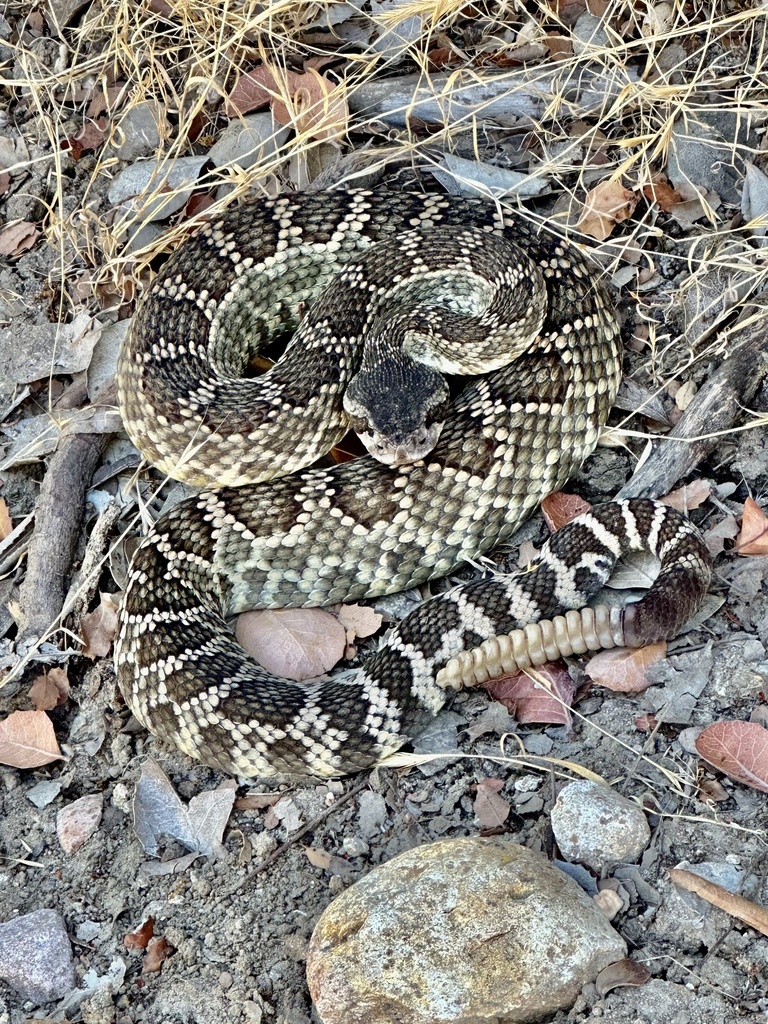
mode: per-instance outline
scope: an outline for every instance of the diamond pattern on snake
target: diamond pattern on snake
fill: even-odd
[[[217,769],[248,776],[295,772],[334,777],[375,764],[413,738],[459,686],[491,671],[605,644],[639,644],[674,633],[705,593],[710,573],[706,551],[694,527],[674,512],[647,500],[603,505],[554,536],[531,572],[463,585],[427,601],[392,629],[358,672],[302,684],[271,676],[237,645],[228,620],[248,608],[315,606],[375,598],[439,578],[504,542],[550,492],[562,486],[594,448],[617,391],[621,369],[619,329],[612,301],[596,270],[578,248],[535,230],[519,217],[479,200],[437,194],[333,191],[246,202],[200,230],[172,253],[138,308],[118,365],[118,394],[125,427],[142,454],[163,472],[202,489],[159,518],[134,555],[121,611],[115,654],[119,685],[136,718],[157,736]],[[644,601],[616,614],[564,611],[583,608],[623,550],[647,545],[661,557],[661,574]],[[312,467],[352,425],[372,454],[332,468]],[[246,376],[253,353],[290,333],[283,356],[261,377]]]

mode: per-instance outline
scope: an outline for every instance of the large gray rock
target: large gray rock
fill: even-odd
[[[601,969],[626,955],[626,946],[588,896],[573,880],[550,865],[546,859],[504,837],[468,838],[438,841],[402,854],[372,872],[337,898],[320,917],[311,940],[307,965],[309,988],[323,1024],[476,1024],[531,1021],[571,1005],[584,984],[593,980]]]
[[[66,995],[75,986],[75,975],[71,947],[64,920],[59,913],[51,909],[41,909],[0,924],[0,978],[24,998],[38,1004],[58,999]]]

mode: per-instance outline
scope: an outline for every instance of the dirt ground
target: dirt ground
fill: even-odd
[[[696,755],[694,730],[725,719],[761,721],[768,677],[768,556],[743,557],[733,549],[745,502],[768,494],[768,438],[755,415],[768,411],[768,386],[761,384],[736,423],[687,479],[707,481],[707,497],[684,495],[695,523],[712,538],[722,530],[707,618],[669,645],[666,657],[649,669],[654,684],[637,695],[597,686],[574,657],[568,667],[577,688],[571,725],[512,724],[502,729],[503,713],[481,729],[490,699],[483,691],[465,691],[438,718],[422,749],[448,753],[422,765],[381,768],[329,784],[298,779],[237,781],[236,799],[211,853],[188,858],[189,849],[171,835],[160,835],[155,856],[148,855],[134,827],[133,792],[148,758],[153,758],[183,801],[226,784],[226,777],[171,750],[144,733],[117,692],[110,656],[83,657],[74,634],[52,627],[46,646],[27,657],[17,639],[30,526],[3,544],[1,690],[3,712],[32,708],[29,684],[48,667],[65,668],[70,684],[69,698],[48,712],[65,758],[38,768],[0,766],[0,923],[45,907],[62,913],[74,954],[77,990],[62,1001],[36,1006],[0,983],[0,1024],[20,1024],[29,1019],[69,1020],[86,1024],[293,1024],[315,1021],[304,976],[308,938],[328,902],[372,868],[433,839],[501,832],[548,856],[557,856],[548,815],[564,780],[578,773],[553,767],[556,758],[598,773],[621,793],[643,804],[652,828],[652,839],[638,865],[616,865],[602,882],[623,897],[614,925],[651,981],[602,994],[589,984],[571,1009],[552,1018],[558,1024],[602,1018],[617,1024],[768,1022],[768,942],[729,914],[675,888],[667,870],[677,865],[703,865],[707,876],[763,905],[768,903],[766,793],[720,774]],[[113,187],[119,173],[141,160],[86,147],[80,153],[70,140],[104,115],[84,114],[95,80],[71,74],[69,86],[89,90],[65,109],[52,71],[36,96],[26,80],[35,54],[39,66],[54,68],[63,38],[73,54],[75,36],[58,30],[49,8],[26,23],[27,4],[0,18],[0,58],[6,62],[1,136],[17,146],[0,201],[0,406],[4,409],[2,494],[12,530],[30,516],[64,420],[105,439],[83,521],[73,571],[101,513],[112,502],[117,510],[88,610],[99,606],[99,592],[119,594],[126,568],[125,534],[137,532],[136,453],[117,430],[108,390],[93,399],[93,380],[107,380],[114,359],[115,328],[132,313],[137,284],[160,266],[167,239],[144,236],[147,249],[131,249],[116,229]],[[611,420],[623,446],[599,447],[567,489],[592,502],[610,499],[631,476],[649,436],[665,432],[687,404],[679,393],[704,386],[730,352],[727,332],[750,301],[758,316],[766,261],[759,234],[749,234],[741,197],[747,160],[734,156],[726,164],[732,176],[703,190],[713,215],[685,221],[697,199],[681,192],[671,206],[688,206],[645,222],[646,235],[621,235],[638,258],[611,243],[594,245],[617,291],[631,379]],[[373,138],[380,151],[402,144],[393,167],[366,171],[391,187],[439,188],[428,169],[437,159],[426,116],[407,146],[387,125]],[[492,123],[483,138],[455,135],[455,153],[509,171],[521,166],[519,135]],[[85,311],[99,320],[94,352],[78,368],[56,370],[57,331]],[[80,797],[100,795],[102,812],[95,831],[79,849],[66,853],[57,834],[57,815]],[[491,824],[479,814],[477,795],[482,780],[497,779],[509,808],[503,823]],[[139,476],[144,524],[175,491],[148,468]],[[548,531],[539,516],[497,556],[504,567],[518,565],[520,542],[540,546]],[[354,166],[324,152],[314,182],[346,185]],[[148,964],[146,948],[127,948],[125,938],[151,918],[162,962]],[[224,126],[214,115],[185,155],[206,155]],[[558,182],[532,205],[542,216],[556,215],[567,192]],[[301,187],[276,157],[259,179],[279,181],[281,188]],[[71,5],[57,15],[80,27],[96,5]],[[191,213],[188,205],[143,228],[169,230]],[[748,144],[758,172],[764,158],[761,123]],[[366,136],[339,150],[345,160],[366,149]],[[755,40],[742,37],[736,64],[744,67]],[[625,178],[630,192],[642,198],[643,176]],[[245,191],[252,184],[243,170],[232,174],[235,188]],[[120,20],[126,4],[98,9]],[[51,104],[56,101],[55,148],[51,136]],[[87,33],[77,59],[88,63]],[[460,21],[443,31],[455,43]],[[107,133],[121,108],[107,111]]]

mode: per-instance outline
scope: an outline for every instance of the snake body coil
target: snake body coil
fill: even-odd
[[[662,579],[633,614],[627,637],[615,621],[612,642],[644,642],[677,628],[709,584],[707,556],[693,528],[674,513],[648,502],[608,505],[562,536],[528,577],[476,583],[433,599],[402,621],[355,677],[304,685],[271,677],[238,647],[226,619],[249,608],[331,604],[399,591],[445,574],[507,538],[549,492],[560,487],[593,449],[619,386],[620,356],[616,317],[596,274],[574,248],[538,235],[522,223],[479,201],[438,195],[332,192],[245,204],[190,239],[170,258],[137,313],[117,373],[125,427],[144,455],[169,474],[207,488],[161,517],[135,554],[121,611],[116,660],[120,687],[137,718],[153,732],[211,765],[247,776],[295,770],[329,777],[365,767],[404,744],[444,702],[451,660],[499,634],[584,603],[622,549],[647,543],[662,556]],[[397,464],[402,450],[427,439],[424,456],[411,464],[387,466],[368,458],[329,468],[304,469],[345,432],[344,391],[365,363],[374,380],[359,391],[392,393],[392,377],[378,367],[378,348],[363,349],[365,335],[388,338],[393,323],[405,340],[407,362],[418,361],[425,335],[452,351],[465,335],[490,340],[487,375],[472,377],[454,399],[438,437],[429,420],[390,425],[396,436],[383,455]],[[290,329],[296,332],[282,359],[263,377],[242,376],[255,347]],[[517,312],[514,322],[505,321],[511,292]],[[268,476],[293,471],[293,476],[262,483]],[[379,418],[396,419],[397,403]]]

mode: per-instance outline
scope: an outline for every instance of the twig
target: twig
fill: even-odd
[[[21,615],[18,639],[44,636],[61,614],[71,564],[81,527],[86,492],[109,436],[105,434],[72,434],[63,436],[58,448],[52,457],[42,484],[36,510],[34,533],[30,542],[27,572],[20,588]]]
[[[667,438],[656,441],[650,455],[618,493],[617,498],[656,497],[666,493],[711,452],[719,441],[718,435],[732,426],[752,400],[768,371],[765,355],[768,348],[768,306],[757,305],[757,314],[753,307],[743,319],[742,326],[737,323],[733,329],[738,341],[732,352],[698,393]]]
[[[222,893],[217,901],[219,903],[242,890],[248,881],[268,868],[278,860],[304,836],[315,828],[333,813],[364,789],[370,783],[367,773],[363,778],[331,805],[314,818],[308,822],[282,844],[271,854],[258,864],[235,886]]]
[[[669,876],[676,885],[701,897],[764,935],[768,936],[768,909],[730,891],[719,885],[709,881],[694,873],[683,869],[675,868],[669,870]]]

